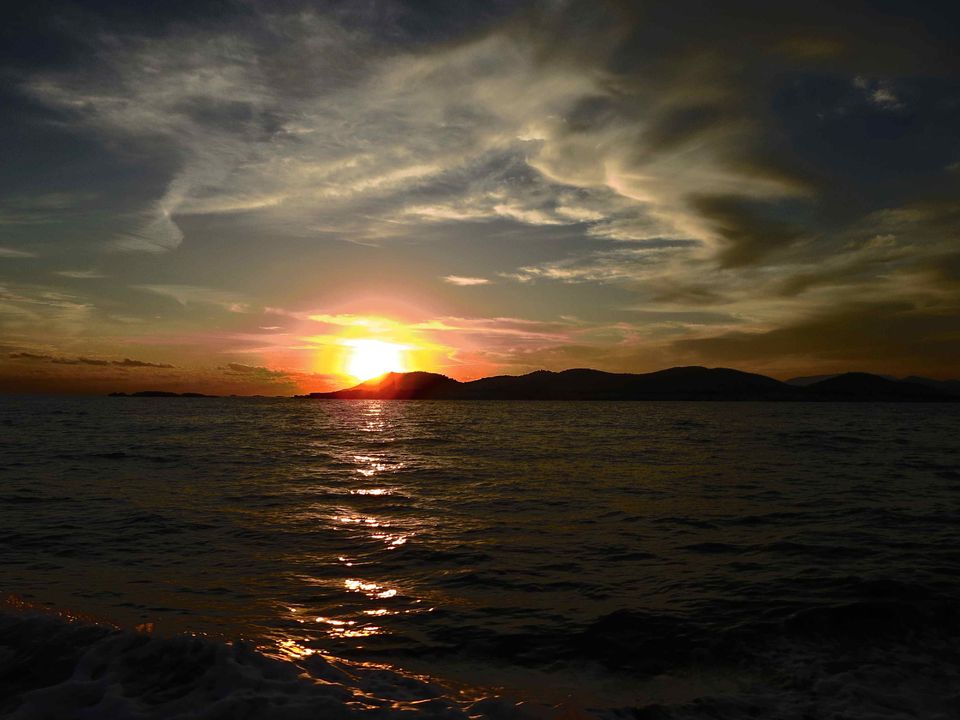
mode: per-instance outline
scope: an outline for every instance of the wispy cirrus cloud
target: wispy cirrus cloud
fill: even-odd
[[[453,275],[447,275],[442,278],[446,283],[458,286],[465,287],[481,285],[487,285],[491,283],[490,279],[479,277],[473,277]]]
[[[19,249],[6,247],[0,247],[0,258],[33,258],[37,257],[35,253]]]
[[[198,286],[157,284],[158,285],[136,285],[131,287],[136,290],[140,290],[170,298],[182,305],[193,304],[204,304],[217,305],[232,311],[242,311],[247,307],[241,294],[223,290]]]
[[[4,231],[0,331],[29,347],[41,326],[70,348],[98,338],[130,337],[127,325],[148,324],[142,343],[180,342],[183,354],[206,337],[222,369],[233,351],[254,354],[315,334],[334,336],[348,328],[375,334],[397,329],[368,323],[378,311],[460,359],[489,342],[489,358],[590,359],[594,347],[609,347],[619,363],[721,351],[732,332],[759,336],[807,324],[862,303],[920,319],[900,326],[906,346],[935,346],[925,323],[956,315],[955,239],[960,153],[952,26],[922,7],[854,10],[834,3],[702,5],[553,3],[520,7],[494,4],[433,14],[398,0],[381,3],[299,7],[250,2],[238,13],[159,11],[157,23],[132,11],[124,24],[89,8],[61,30],[81,50],[62,62],[27,63],[10,74],[22,95],[23,187],[0,203]],[[538,332],[503,320],[524,317],[545,327],[571,313],[590,319]],[[414,294],[430,312],[404,314],[402,293]],[[72,163],[50,162],[45,149],[61,142]],[[380,308],[349,311],[353,297],[378,299]],[[827,362],[829,348],[811,345],[809,363]],[[723,316],[724,322],[696,323],[682,313]],[[260,308],[299,308],[266,318]],[[662,344],[671,332],[692,344]],[[104,192],[108,178],[124,192]]]
[[[725,46],[722,36],[701,37],[699,54],[668,42],[659,50],[672,60],[668,73],[630,39],[637,14],[598,11],[589,31],[562,47],[548,44],[552,32],[562,35],[577,13],[561,3],[554,12],[520,16],[479,36],[428,50],[384,47],[376,31],[333,14],[260,12],[256,35],[240,18],[215,31],[208,26],[158,40],[127,36],[101,49],[102,63],[112,71],[52,73],[32,79],[26,86],[38,100],[71,112],[95,131],[143,142],[157,139],[175,148],[183,161],[160,198],[117,237],[120,248],[159,251],[176,247],[184,237],[176,216],[217,213],[254,213],[265,222],[312,227],[358,242],[380,242],[414,233],[419,222],[507,220],[533,226],[583,224],[589,235],[627,240],[690,236],[715,248],[722,263],[753,264],[815,234],[818,229],[796,213],[812,209],[825,186],[822,179],[782,143],[769,143],[782,119],[758,107],[756,91],[787,67],[820,70],[826,57],[836,61],[847,42],[870,60],[863,40],[831,31],[819,45],[816,29],[801,39],[767,25],[768,69],[758,63],[745,78],[729,73],[741,54]],[[853,93],[869,90],[869,102],[889,107],[893,94],[885,80],[847,79]],[[662,8],[655,13],[667,26],[683,20]],[[800,53],[797,47],[828,47],[832,52]],[[304,85],[306,76],[326,78],[323,84]],[[823,13],[823,27],[844,19]],[[302,72],[286,73],[293,61]]]
[[[75,279],[101,279],[106,277],[106,275],[96,270],[62,270],[60,271],[55,271],[55,274],[64,277]]]

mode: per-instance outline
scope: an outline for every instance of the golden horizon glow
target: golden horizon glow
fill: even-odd
[[[346,339],[341,342],[350,348],[346,369],[348,374],[362,381],[368,380],[390,372],[405,372],[407,368],[405,360],[406,346],[381,340],[365,339]]]
[[[448,329],[432,321],[426,323],[421,317],[410,321],[377,314],[336,313],[309,315],[310,329],[325,331],[301,336],[299,349],[308,351],[309,372],[325,375],[335,386],[325,385],[322,390],[341,389],[344,384],[364,382],[389,372],[444,372],[453,360],[458,348],[438,341],[437,334]]]

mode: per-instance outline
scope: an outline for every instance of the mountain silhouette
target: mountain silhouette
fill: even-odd
[[[301,398],[324,399],[432,399],[463,400],[716,400],[905,401],[939,401],[957,399],[936,388],[918,383],[891,380],[867,373],[849,373],[813,383],[805,387],[795,386],[761,375],[727,368],[709,368],[692,366],[672,368],[645,374],[610,373],[591,369],[574,369],[558,372],[542,370],[519,376],[495,376],[467,382],[461,382],[439,374],[425,372],[389,373],[343,390],[296,396]]]
[[[902,401],[947,400],[952,399],[948,392],[920,382],[895,380],[872,374],[857,372],[851,372],[835,376],[806,386],[805,390],[826,399],[845,400]]]
[[[909,376],[902,379],[905,382],[923,385],[933,388],[947,394],[956,396],[960,396],[960,380],[937,380],[925,377],[915,376]]]
[[[315,393],[305,396],[296,396],[326,399],[457,399],[457,390],[465,384],[439,374],[418,371],[406,373],[397,373],[391,372],[364,382],[354,387],[330,393]]]

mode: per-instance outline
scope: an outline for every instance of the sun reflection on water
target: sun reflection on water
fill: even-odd
[[[371,534],[371,538],[381,540],[387,545],[387,550],[393,550],[407,542],[407,536],[401,535],[392,535],[384,533]]]
[[[387,429],[387,423],[384,417],[384,404],[379,401],[369,401],[363,414],[363,420],[359,429],[363,432],[374,433],[381,433]]]
[[[288,659],[295,660],[301,660],[312,655],[316,654],[316,650],[306,647],[295,640],[287,638],[279,640],[277,644],[278,649],[282,656]]]
[[[335,637],[352,638],[357,638],[368,637],[383,633],[383,628],[375,625],[362,625],[354,620],[342,620],[320,616],[316,618],[315,622],[327,625],[326,631],[328,635]]]
[[[351,524],[364,525],[372,527],[380,527],[381,523],[375,516],[363,516],[342,514],[336,517],[337,521],[343,524]]]
[[[318,563],[325,567],[310,568],[300,576],[304,584],[322,587],[303,605],[287,602],[281,611],[295,632],[279,641],[281,653],[295,659],[323,651],[324,643],[334,641],[358,648],[363,646],[364,638],[389,635],[396,617],[432,612],[425,598],[411,597],[382,572],[388,557],[408,556],[413,539],[427,528],[396,509],[412,501],[404,472],[411,470],[411,457],[393,449],[394,433],[399,430],[393,409],[385,403],[365,402],[353,406],[350,442],[324,450],[324,455],[336,461],[317,485],[317,501],[309,510],[310,521],[322,523],[322,532],[332,531],[340,535],[338,554],[312,557],[310,563]]]
[[[341,526],[354,527],[358,529],[377,529],[379,532],[371,532],[367,537],[372,540],[380,541],[385,545],[387,550],[393,550],[405,544],[415,535],[410,532],[398,531],[376,516],[351,514],[347,511],[341,510],[341,514],[335,515],[334,520]],[[347,562],[345,557],[339,557],[341,562]]]
[[[348,639],[365,638],[388,633],[387,629],[369,621],[374,617],[399,614],[400,613],[383,608],[362,611],[358,614],[349,613],[337,616],[314,615],[305,608],[286,607],[292,619],[305,630],[311,626],[318,629],[324,637],[336,639]],[[276,639],[276,647],[283,656],[292,659],[302,659],[318,652],[309,646],[311,639],[302,637],[300,632],[295,635],[286,637],[282,636]],[[369,587],[369,583],[360,583]]]
[[[365,477],[372,477],[381,473],[399,471],[404,467],[405,463],[401,462],[392,462],[386,461],[382,456],[354,455],[350,458],[358,467],[354,471]]]
[[[368,597],[372,599],[385,599],[393,597],[397,595],[398,591],[373,582],[365,582],[359,579],[345,579],[344,584],[348,591],[364,593]]]

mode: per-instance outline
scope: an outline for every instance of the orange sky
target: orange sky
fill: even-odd
[[[0,392],[101,392],[152,389],[279,395],[336,388],[383,368],[433,370],[459,378],[583,367],[640,373],[677,365],[727,366],[783,377],[850,371],[954,377],[960,356],[960,262],[956,233],[960,211],[960,116],[955,21],[923,2],[880,8],[840,3],[765,3],[736,13],[723,3],[700,4],[693,16],[677,3],[549,3],[526,8],[498,3],[405,6],[403,20],[369,11],[368,3],[224,5],[213,23],[178,2],[110,14],[95,4],[72,3],[68,21],[39,6],[10,18],[11,43],[3,57],[0,184]]]

